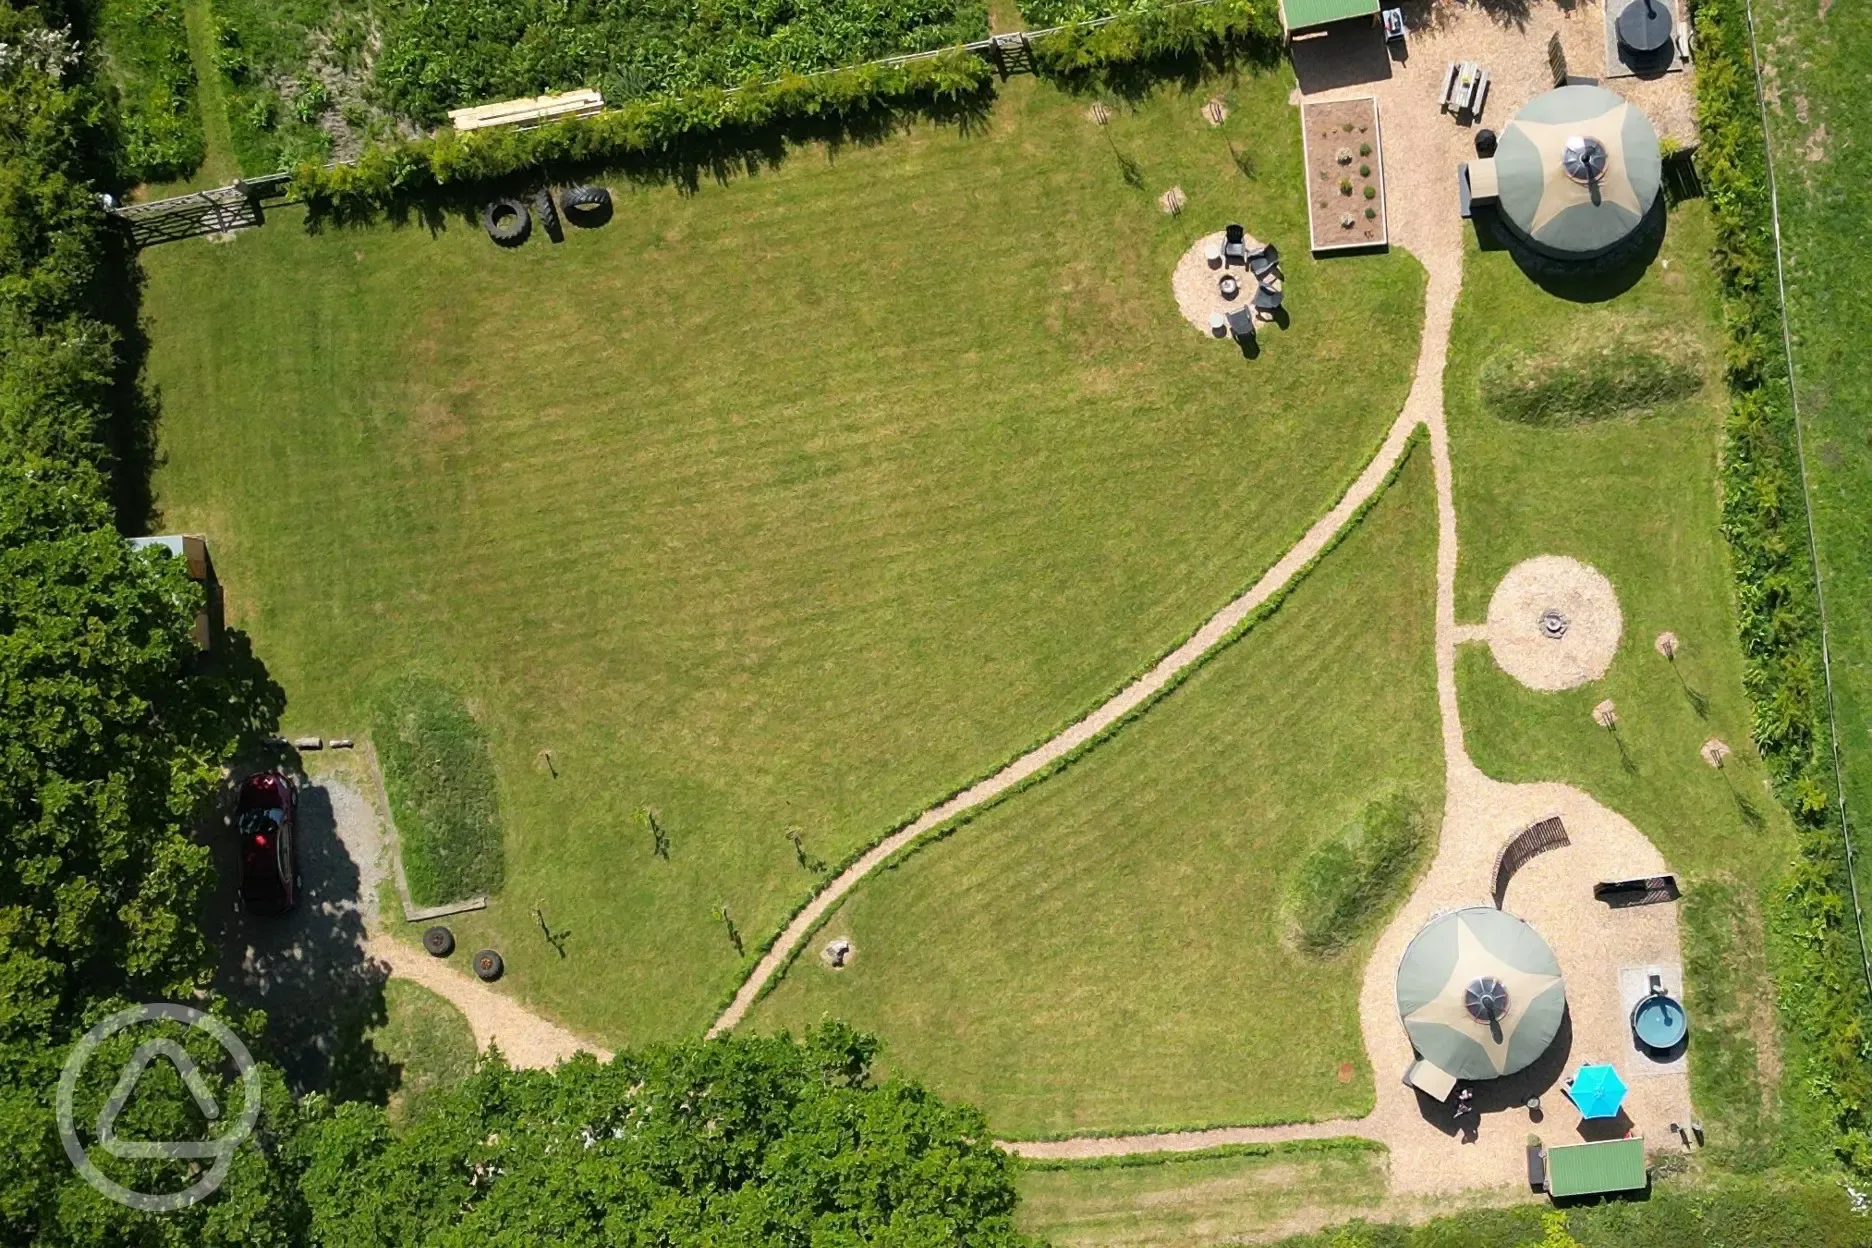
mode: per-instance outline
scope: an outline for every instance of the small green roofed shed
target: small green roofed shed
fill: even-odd
[[[1281,0],[1281,11],[1284,28],[1290,34],[1353,18],[1374,15],[1380,11],[1380,0]]]
[[[1549,1147],[1546,1151],[1546,1185],[1550,1197],[1564,1198],[1644,1189],[1648,1181],[1643,1140],[1640,1136],[1621,1139]]]

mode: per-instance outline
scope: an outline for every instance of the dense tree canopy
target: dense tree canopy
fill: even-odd
[[[874,1041],[830,1023],[798,1042],[787,1036],[688,1042],[621,1054],[606,1065],[584,1055],[553,1073],[513,1070],[493,1059],[398,1136],[377,1107],[351,1103],[308,1132],[310,1161],[304,1187],[318,1241],[333,1248],[503,1243],[567,1245],[1019,1245],[1029,1242],[1012,1230],[1012,1160],[994,1146],[978,1111],[945,1105],[913,1083],[869,1081]]]
[[[137,441],[122,428],[147,416],[125,340],[135,332],[131,253],[94,199],[115,133],[64,25],[15,0],[0,0],[0,1134],[0,1243],[92,1246],[526,1244],[1016,1244],[1010,1166],[975,1111],[947,1106],[911,1083],[870,1081],[874,1042],[832,1025],[798,1043],[787,1037],[684,1042],[599,1063],[586,1057],[554,1073],[511,1070],[496,1056],[399,1134],[376,1105],[293,1098],[276,1068],[262,1066],[259,1124],[213,1196],[176,1214],[135,1213],[95,1191],[69,1165],[54,1122],[54,1093],[65,1056],[89,1026],[130,1002],[178,1000],[214,1010],[252,1040],[266,1027],[260,1015],[238,1017],[210,992],[211,952],[198,925],[214,866],[194,827],[219,790],[224,762],[278,719],[278,691],[235,645],[205,659],[191,635],[202,591],[164,551],[132,549],[113,523],[113,479],[137,472],[107,449]],[[201,1139],[216,1134],[169,1063],[150,1065],[118,1123],[126,1139]],[[149,1034],[125,1031],[106,1043],[78,1083],[76,1123],[93,1124],[132,1048]],[[106,1174],[139,1192],[174,1192],[190,1186],[194,1162],[108,1158],[90,1153]],[[209,1038],[174,1032],[208,1068],[216,1101],[235,1114],[245,1103]]]

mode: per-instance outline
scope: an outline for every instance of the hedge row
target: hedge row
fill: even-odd
[[[586,119],[572,119],[524,131],[507,128],[376,144],[366,149],[355,164],[324,166],[305,161],[294,170],[294,191],[317,209],[345,217],[367,215],[436,190],[539,175],[544,170],[589,169],[643,162],[695,167],[729,151],[752,148],[776,132],[867,129],[896,114],[951,116],[981,109],[992,98],[994,71],[985,60],[958,47],[933,57],[894,66],[867,64],[816,75],[790,75],[740,88],[637,100]],[[1209,3],[1142,7],[1096,29],[1072,28],[1046,37],[1035,45],[1035,65],[1044,74],[1076,80],[1165,59],[1200,57],[1214,60],[1237,51],[1266,56],[1279,48],[1279,24],[1270,0],[1213,0]]]
[[[719,0],[701,12],[688,0],[633,0],[629,3],[567,4],[562,0],[394,0],[380,7],[384,20],[383,48],[372,69],[377,89],[400,114],[422,124],[439,124],[452,107],[585,85],[596,87],[615,102],[739,85],[751,78],[811,73],[892,55],[936,49],[986,37],[989,22],[982,0],[816,0],[809,4],[776,5],[758,0]]]
[[[1744,0],[1701,0],[1694,19],[1700,45],[1697,100],[1702,142],[1696,159],[1715,225],[1728,340],[1724,365],[1731,394],[1723,456],[1723,527],[1734,561],[1747,689],[1755,709],[1752,735],[1771,771],[1778,796],[1794,817],[1800,850],[1771,918],[1781,956],[1777,974],[1780,1007],[1806,1069],[1800,1082],[1824,1104],[1834,1124],[1839,1157],[1854,1173],[1872,1175],[1872,1048],[1867,1035],[1867,991],[1840,827],[1833,817],[1833,789],[1814,575],[1807,542],[1805,505],[1780,327],[1765,148]]]
[[[1170,60],[1208,60],[1235,53],[1269,63],[1279,58],[1283,44],[1283,30],[1276,4],[1269,0],[1209,0],[1205,3],[1143,3],[1122,13],[1104,25],[1077,24],[1034,41],[1034,62],[1038,73],[1073,82]]]
[[[867,65],[816,76],[789,76],[734,91],[713,90],[633,102],[589,118],[571,119],[529,130],[502,128],[460,134],[448,129],[431,138],[376,144],[366,149],[355,164],[324,166],[304,162],[293,172],[294,193],[316,205],[346,215],[377,210],[442,187],[494,182],[551,168],[609,166],[643,158],[666,159],[747,138],[785,122],[849,125],[884,110],[941,112],[979,98],[987,89],[992,72],[985,62],[967,53],[957,51],[900,66]]]

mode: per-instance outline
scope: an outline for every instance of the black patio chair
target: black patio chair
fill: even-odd
[[[1262,245],[1259,250],[1248,255],[1247,262],[1251,272],[1258,280],[1264,279],[1279,267],[1279,254],[1277,248],[1271,243]]]
[[[1258,286],[1253,299],[1253,306],[1258,311],[1272,313],[1282,307],[1283,295],[1282,290],[1265,284]]]
[[[1225,315],[1230,331],[1239,342],[1254,338],[1256,333],[1253,315],[1248,307],[1240,307],[1231,310]]]
[[[1225,227],[1225,242],[1233,244],[1243,244],[1245,239],[1245,230],[1243,226],[1232,222]]]

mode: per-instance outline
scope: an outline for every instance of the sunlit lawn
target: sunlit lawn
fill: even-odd
[[[1027,81],[1010,83],[985,126],[967,134],[923,127],[877,146],[798,152],[783,166],[688,194],[621,184],[617,219],[602,229],[504,252],[471,225],[302,232],[296,209],[226,244],[185,243],[146,252],[150,371],[163,396],[161,526],[208,535],[231,612],[290,695],[286,732],[360,735],[371,690],[412,667],[454,683],[486,723],[500,780],[509,883],[489,911],[456,922],[463,946],[502,949],[510,992],[614,1045],[701,1028],[746,965],[717,909],[725,905],[749,955],[817,882],[785,836],[797,827],[810,860],[835,863],[894,824],[1077,716],[1255,578],[1351,480],[1399,409],[1416,351],[1422,271],[1406,254],[1313,263],[1305,253],[1296,128],[1282,74],[1165,93],[1096,127],[1079,100]],[[1293,323],[1253,361],[1189,328],[1170,301],[1170,269],[1191,240],[1234,219],[1284,246]],[[1227,126],[1211,131],[1198,108],[1217,89],[1234,101]],[[637,812],[655,808],[671,849],[658,859]],[[1175,183],[1189,198],[1182,218],[1164,216],[1155,197]],[[565,946],[563,958],[543,938],[535,906]]]
[[[880,1034],[893,1068],[983,1107],[995,1132],[1005,1137],[1331,1118],[1368,1112],[1374,1095],[1357,1013],[1370,936],[1325,961],[1293,952],[1283,942],[1283,889],[1309,847],[1353,818],[1367,799],[1396,788],[1413,792],[1434,822],[1441,810],[1442,762],[1432,663],[1435,519],[1428,450],[1421,446],[1364,522],[1301,583],[1277,613],[1213,659],[1167,699],[1078,762],[862,883],[776,990],[753,1013],[753,1027],[802,1026],[830,1013]],[[842,935],[856,946],[852,965],[833,972],[815,956],[820,943]]]

